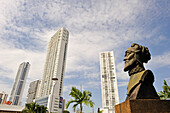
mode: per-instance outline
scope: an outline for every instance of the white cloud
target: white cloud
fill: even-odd
[[[118,82],[118,87],[127,86],[128,86],[128,82]]]
[[[8,94],[8,98],[10,96],[11,88],[10,84],[7,82],[0,80],[0,85],[1,91],[0,92],[4,91],[4,92]]]
[[[95,79],[99,80],[100,76],[100,73],[94,73],[90,72],[92,73],[88,73],[86,74],[85,72],[85,77],[83,78]]]
[[[63,92],[69,92],[70,91],[72,87],[75,87],[72,85],[65,85],[63,89]]]
[[[170,52],[165,52],[165,53],[154,56],[152,56],[151,61],[150,60],[146,66],[148,67],[152,67],[150,68],[156,69],[166,66],[169,68],[170,68]]]
[[[165,78],[166,81],[169,86],[170,83],[170,78]]]
[[[90,81],[86,82],[83,86],[83,88],[88,89],[94,89],[92,88],[96,89],[100,89],[101,87],[101,82],[99,81]]]
[[[79,76],[77,75],[65,75],[64,79],[70,79],[77,78]]]

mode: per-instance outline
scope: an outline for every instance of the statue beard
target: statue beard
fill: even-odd
[[[143,68],[143,63],[142,63],[138,54],[135,53],[129,56],[128,57],[127,59],[126,57],[124,69],[125,72],[131,70],[137,66],[137,65]]]
[[[145,70],[144,66],[142,65],[144,64],[142,64],[136,60],[135,62],[134,60],[133,64],[131,61],[132,65],[128,65],[128,66],[124,68],[124,71],[128,71],[129,76],[130,76],[134,74],[142,71]],[[126,66],[126,65],[125,64],[125,66]]]
[[[126,60],[125,63],[124,70],[125,72],[132,69],[133,68],[134,68],[136,63],[136,59],[129,59],[131,60]]]

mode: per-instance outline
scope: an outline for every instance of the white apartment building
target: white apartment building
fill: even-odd
[[[63,93],[63,83],[65,71],[66,59],[67,49],[69,34],[68,30],[64,29],[66,28],[61,28],[53,35],[49,43],[47,53],[46,59],[42,81],[40,89],[39,99],[38,99],[34,101],[39,102],[43,104],[45,104],[41,102],[46,100],[49,112],[56,112],[60,113],[62,108],[58,105],[61,104],[60,98],[61,100]],[[47,101],[48,99],[48,103]]]
[[[6,94],[3,90],[1,94],[0,92],[0,104],[5,104],[3,103],[7,100],[8,94]]]
[[[104,112],[102,113],[113,113],[115,112],[114,107],[115,105],[119,103],[119,97],[118,93],[117,78],[115,68],[114,56],[113,51],[109,51],[111,52],[104,52],[100,53],[100,65],[101,79],[101,83],[102,99],[102,110],[104,110]]]
[[[27,97],[26,103],[32,103],[34,99],[38,98],[39,91],[40,87],[41,80],[37,80],[35,81],[34,81],[30,83]]]
[[[24,62],[22,63],[21,63],[18,69],[18,70],[13,86],[9,100],[10,101],[12,101],[12,105],[21,105],[22,97],[24,89],[26,82],[26,81],[28,74],[30,66],[29,62]]]

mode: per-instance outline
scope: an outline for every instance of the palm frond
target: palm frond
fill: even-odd
[[[72,102],[73,103],[76,102],[77,104],[77,100],[72,100],[71,98],[71,100],[67,102],[66,107],[67,110],[69,106]]]
[[[89,102],[90,103],[90,107],[93,107],[94,105],[94,101],[93,103],[91,99]]]
[[[76,88],[74,87],[73,86],[69,95],[76,99],[80,99],[82,95],[81,91],[80,91]]]
[[[73,106],[73,110],[75,113],[76,107],[80,104],[74,104]]]
[[[94,106],[94,102],[91,101],[93,100],[84,100],[83,103],[88,106],[89,104],[91,108],[92,107]]]

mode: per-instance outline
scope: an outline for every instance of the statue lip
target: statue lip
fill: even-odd
[[[124,60],[126,64],[129,60]]]
[[[128,71],[128,69],[126,68],[124,68],[124,72]]]

